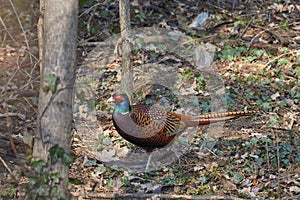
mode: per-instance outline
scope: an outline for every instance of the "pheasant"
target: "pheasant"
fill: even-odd
[[[153,149],[157,148],[161,148],[171,143],[175,137],[184,131],[188,127],[195,127],[221,121],[227,120],[239,116],[254,114],[256,111],[248,111],[230,112],[206,114],[195,116],[180,114],[164,110],[160,107],[140,104],[136,105],[131,105],[128,96],[123,93],[118,94],[114,94],[111,99],[115,104],[115,106],[112,117],[114,126],[119,134],[126,140],[142,148],[151,153]],[[151,159],[151,154],[150,155],[145,169],[147,172]]]

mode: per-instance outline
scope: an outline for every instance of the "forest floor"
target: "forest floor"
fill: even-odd
[[[250,199],[300,199],[300,193],[300,49],[300,5],[293,1],[286,3],[275,3],[271,1],[251,1],[247,3],[240,3],[207,1],[201,4],[197,1],[133,1],[131,5],[132,30],[149,34],[149,28],[145,31],[144,27],[159,27],[164,30],[164,35],[178,36],[190,45],[183,44],[185,51],[175,45],[179,50],[175,52],[157,52],[157,46],[153,49],[142,48],[140,42],[135,43],[140,48],[132,53],[134,73],[141,71],[143,75],[156,83],[168,74],[175,75],[170,82],[177,85],[170,91],[169,82],[154,89],[147,84],[137,83],[132,99],[134,103],[147,103],[147,95],[151,94],[151,102],[162,103],[162,96],[166,97],[169,108],[177,112],[195,112],[208,113],[218,108],[230,111],[256,110],[260,112],[253,115],[228,121],[223,124],[187,130],[188,148],[182,154],[178,148],[180,159],[173,155],[170,163],[168,159],[168,147],[155,151],[160,157],[154,158],[163,163],[145,173],[138,165],[142,163],[142,167],[146,164],[147,154],[124,140],[118,135],[111,121],[113,106],[107,103],[107,99],[120,88],[121,74],[121,58],[112,53],[116,50],[103,43],[109,37],[111,41],[118,40],[110,36],[118,36],[119,32],[118,1],[80,1],[78,52],[78,74],[76,82],[74,109],[75,128],[72,140],[72,154],[74,161],[70,166],[71,192],[74,198],[83,199],[137,198],[186,199]],[[1,34],[0,64],[0,199],[19,199],[25,196],[27,184],[33,184],[26,176],[25,172],[20,173],[30,154],[31,139],[35,132],[38,100],[39,74],[36,39],[35,27],[23,23],[25,31],[7,36],[8,43]],[[191,46],[200,45],[205,46],[205,52],[212,50],[208,44],[215,45],[214,61],[205,69],[195,66],[185,58],[185,54]],[[205,12],[209,13],[209,17],[201,26],[190,27],[197,15]],[[30,42],[17,46],[12,39],[23,41],[24,32],[28,33]],[[91,60],[95,54],[107,58],[104,62]],[[214,105],[213,95],[218,95],[219,89],[223,90],[219,101]],[[28,13],[23,14],[20,19],[26,21]],[[192,98],[197,100],[196,109],[193,104]],[[46,186],[41,183],[36,189],[41,189]],[[151,73],[152,68],[157,69],[159,73]],[[137,162],[133,157],[143,155]],[[215,141],[208,140],[213,134]],[[178,103],[181,97],[184,103]],[[167,74],[162,68],[168,69]]]

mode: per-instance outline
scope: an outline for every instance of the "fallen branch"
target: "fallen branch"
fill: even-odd
[[[5,167],[9,172],[10,173],[12,173],[11,169],[10,169],[3,159],[0,157],[0,160]]]
[[[7,113],[1,114],[0,112],[0,118],[5,117],[19,117],[21,119],[25,119],[25,115],[17,113]]]
[[[222,200],[242,200],[241,198],[229,196],[211,195],[186,195],[166,194],[146,194],[130,193],[122,194],[114,193],[116,194],[100,193],[91,193],[87,195],[89,198],[104,199],[126,199],[130,198],[144,199],[148,198],[155,199],[159,198],[162,199],[178,199],[197,200],[211,200],[215,199]]]

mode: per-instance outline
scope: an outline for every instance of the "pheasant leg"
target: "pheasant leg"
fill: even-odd
[[[145,170],[147,172],[149,168],[150,162],[151,164],[152,154],[154,152],[147,153],[150,155],[148,155],[148,159]]]

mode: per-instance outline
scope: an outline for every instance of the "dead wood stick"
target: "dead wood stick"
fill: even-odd
[[[149,194],[129,193],[122,194],[114,193],[116,194],[100,193],[89,193],[88,196],[89,198],[100,199],[124,199],[133,198],[142,199],[149,198],[154,199],[158,198],[163,199],[178,199],[197,200],[202,200],[206,199],[211,200],[215,199],[222,200],[242,200],[241,198],[229,196],[213,195],[186,195],[166,194]]]
[[[10,169],[3,159],[0,157],[0,160],[5,167],[9,172],[10,173],[12,173],[11,169]]]

